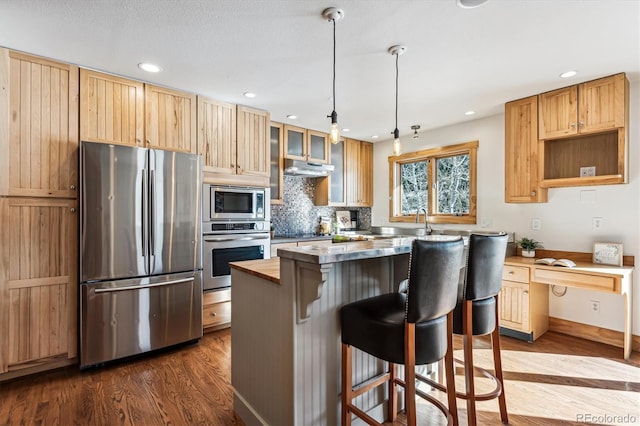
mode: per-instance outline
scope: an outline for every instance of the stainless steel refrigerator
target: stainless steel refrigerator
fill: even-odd
[[[88,142],[82,142],[80,152],[81,179],[80,218],[80,368],[86,367],[180,343],[200,339],[202,335],[202,282],[201,215],[202,160],[200,156],[152,149]]]

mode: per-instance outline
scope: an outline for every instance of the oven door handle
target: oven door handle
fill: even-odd
[[[183,283],[194,281],[194,278],[186,278],[184,279],[179,279],[163,282],[149,284],[136,286],[129,286],[106,288],[99,288],[94,290],[95,294],[101,293],[114,292],[118,291],[133,290],[138,290],[155,287],[166,286],[174,284]]]
[[[269,238],[268,234],[267,236],[261,236],[241,237],[237,237],[215,238],[206,238],[205,237],[204,242],[214,243],[219,242],[244,241],[259,240],[265,239],[269,239]]]

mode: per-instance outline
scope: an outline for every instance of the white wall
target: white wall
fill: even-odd
[[[423,149],[475,140],[479,140],[478,161],[478,196],[477,211],[478,225],[471,228],[480,228],[483,219],[489,221],[488,229],[514,231],[517,238],[528,236],[543,242],[546,249],[586,252],[591,252],[593,242],[619,242],[623,244],[625,255],[635,255],[637,266],[634,279],[634,334],[640,335],[640,284],[640,147],[640,128],[638,120],[640,112],[640,82],[631,82],[629,138],[629,183],[620,185],[606,185],[586,187],[550,188],[548,194],[548,203],[510,204],[504,201],[505,170],[504,163],[504,114],[498,115],[420,133],[420,138],[414,141],[409,133],[401,140],[403,153]],[[624,304],[621,296],[583,290],[569,289],[564,297],[557,297],[550,293],[550,316],[620,331],[624,328],[623,314]],[[374,205],[372,209],[372,226],[410,226],[389,222],[388,199],[388,156],[392,155],[391,140],[374,144]],[[603,227],[599,230],[592,230],[592,217],[603,217]],[[590,300],[600,301],[600,313],[590,313]],[[542,226],[540,230],[531,230],[531,218],[540,218]]]

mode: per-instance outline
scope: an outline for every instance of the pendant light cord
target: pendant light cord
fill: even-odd
[[[333,111],[335,112],[335,97],[336,89],[335,91],[336,81],[336,22],[334,18],[333,21],[333,73]]]
[[[396,94],[395,92],[396,97],[395,102],[396,100],[395,117],[395,128],[397,131],[398,125],[398,62],[399,54],[396,53],[396,83]]]

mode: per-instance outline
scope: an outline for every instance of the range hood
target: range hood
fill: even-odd
[[[284,175],[292,176],[315,177],[322,177],[327,176],[336,168],[332,165],[328,164],[313,163],[299,160],[285,159],[284,162]]]

